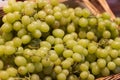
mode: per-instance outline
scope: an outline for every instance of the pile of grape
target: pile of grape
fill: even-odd
[[[93,16],[88,9],[85,8],[83,9],[79,7],[73,8],[69,8],[64,3],[60,3],[56,0],[51,0],[48,2],[45,0],[39,0],[36,2],[25,1],[23,2],[15,2],[15,0],[8,0],[8,5],[4,6],[3,10],[6,14],[3,16],[2,21],[4,22],[0,29],[0,80],[94,80],[99,77],[106,76],[120,72],[120,41],[118,25],[120,24],[120,18],[117,18],[113,21],[110,20],[110,16],[106,12],[102,14],[97,16]]]

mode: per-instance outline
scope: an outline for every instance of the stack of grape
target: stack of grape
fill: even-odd
[[[27,1],[21,2],[16,2],[13,0],[9,0],[7,5],[3,9],[6,14],[1,20],[5,23],[1,26],[0,31],[0,79],[3,80],[94,80],[99,77],[103,76],[107,76],[111,74],[120,72],[120,41],[118,27],[120,23],[120,18],[116,18],[114,22],[110,20],[110,17],[106,12],[98,16],[92,16],[88,9],[83,9],[79,7],[74,8],[69,8],[65,5],[56,1],[58,0],[51,0],[49,4],[46,0],[39,0],[36,2],[31,2]]]

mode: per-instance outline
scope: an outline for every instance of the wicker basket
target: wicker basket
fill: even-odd
[[[69,6],[70,7],[77,7],[75,6],[85,7],[89,9],[92,13],[92,14],[97,15],[99,15],[101,13],[105,12],[105,11],[109,13],[111,17],[111,20],[114,20],[115,18],[115,16],[107,3],[107,1],[105,0],[58,0],[61,2]],[[102,77],[95,80],[120,80],[120,73],[112,75],[106,77]],[[2,25],[2,17],[4,14],[3,9],[2,11],[2,7],[0,7],[0,25]],[[30,1],[37,1],[35,0],[27,0]]]

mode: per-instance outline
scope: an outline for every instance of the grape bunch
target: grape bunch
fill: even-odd
[[[109,14],[105,12],[102,14],[94,16],[88,9],[79,7],[72,8],[62,3],[60,3],[56,0],[50,0],[49,2],[45,0],[37,0],[36,2],[26,1],[22,2],[20,1],[16,2],[15,0],[8,0],[8,5],[4,6],[3,10],[6,14],[2,17],[3,24],[0,28],[0,80],[94,80],[99,77],[108,76],[112,74],[120,73],[120,41],[119,32],[120,18],[116,18],[113,22],[111,19]]]

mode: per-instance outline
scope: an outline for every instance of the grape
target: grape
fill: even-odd
[[[62,72],[62,67],[60,66],[55,66],[54,69],[55,73],[59,74],[60,73]]]
[[[36,27],[33,21],[32,23],[27,26],[27,30],[30,32],[34,32],[36,29]]]
[[[51,5],[54,6],[58,5],[59,2],[56,0],[50,0]]]
[[[111,33],[108,31],[104,31],[103,34],[103,38],[110,38],[111,37]]]
[[[119,57],[113,60],[113,61],[118,67],[120,65],[119,60],[120,62],[120,58]]]
[[[89,74],[87,79],[90,80],[94,80],[95,79],[94,75],[90,74]]]
[[[59,29],[54,29],[52,33],[55,37],[62,38],[64,35],[65,34],[63,30]]]
[[[109,54],[110,54],[111,58],[117,58],[118,56],[118,51],[116,50],[111,50]]]
[[[75,39],[74,38],[72,35],[68,34],[63,37],[63,41],[66,42],[69,40]]]
[[[0,79],[5,80],[9,78],[9,75],[7,71],[0,71]]]
[[[75,15],[79,17],[83,16],[82,15],[82,9],[80,7],[76,7],[75,10]]]
[[[49,25],[44,22],[41,23],[40,31],[43,32],[48,32],[50,28],[49,29]]]
[[[16,71],[18,70],[13,67],[9,67],[9,69],[8,67],[6,71],[8,72],[9,76],[14,77],[16,76],[18,72]]]
[[[19,56],[15,57],[14,61],[17,66],[25,66],[27,64],[27,60],[22,56]]]
[[[17,36],[19,37],[23,37],[22,36],[27,34],[27,31],[23,28],[21,29],[17,32]]]
[[[30,17],[26,15],[24,16],[23,16],[21,20],[22,24],[24,24],[26,26],[31,23]]]
[[[16,37],[13,39],[14,46],[16,47],[20,47],[22,44],[22,42],[20,38]]]
[[[41,10],[41,11],[38,12],[38,17],[41,19],[45,19],[46,15],[47,15],[46,12]]]
[[[89,74],[87,71],[84,71],[80,73],[80,78],[83,79],[87,79]]]
[[[54,49],[57,53],[58,55],[62,54],[62,53],[64,50],[64,45],[62,44],[56,44],[54,47]]]
[[[110,15],[106,12],[105,11],[102,15],[103,19],[110,19]]]
[[[67,9],[67,6],[65,4],[61,3],[60,4],[59,2],[58,7],[62,8],[60,9],[63,10]]]
[[[28,63],[26,66],[26,67],[28,71],[28,72],[33,73],[35,71],[35,67],[33,63]]]
[[[75,28],[74,24],[71,24],[67,26],[67,32],[70,33],[75,32]]]
[[[54,63],[56,65],[60,65],[62,61],[61,60],[59,57]]]
[[[73,55],[73,51],[71,50],[64,50],[63,55],[65,58],[71,57]]]
[[[106,67],[101,70],[101,74],[104,76],[108,76],[110,74],[110,70]]]
[[[5,23],[1,26],[1,30],[4,32],[8,33],[12,31],[13,29],[12,30],[12,25],[9,23]]]
[[[5,46],[5,49],[4,54],[7,55],[11,55],[15,53],[16,51],[15,47],[11,46]]]
[[[88,24],[92,27],[96,26],[97,24],[97,19],[95,18],[91,18],[88,20]]]
[[[50,59],[48,58],[43,58],[41,62],[44,67],[48,67],[50,64]]]
[[[88,20],[85,18],[80,18],[78,24],[79,22],[79,26],[82,27],[87,27],[88,25]]]
[[[114,70],[116,68],[116,64],[115,63],[111,61],[112,62],[108,62],[107,66],[109,70]]]
[[[62,17],[62,13],[58,11],[54,13],[54,16],[56,20],[60,20]]]
[[[63,73],[67,76],[69,75],[69,70],[67,69],[63,69],[62,72]]]
[[[48,41],[52,46],[54,44],[55,40],[56,39],[52,36],[48,36],[46,39],[46,41]]]
[[[41,80],[39,76],[40,75],[34,74],[32,74],[30,80]]]
[[[100,59],[97,60],[97,64],[100,68],[104,68],[106,65],[106,61],[105,60],[100,58]]]
[[[53,24],[55,21],[55,17],[51,15],[47,15],[45,18],[45,21],[49,24]]]
[[[4,45],[0,45],[0,57],[3,56],[5,48],[5,46]]]
[[[18,68],[18,73],[21,75],[26,75],[27,73],[28,72],[26,67],[25,66],[21,66],[19,67]]]
[[[66,75],[63,73],[59,73],[57,76],[57,80],[66,80]]]
[[[19,21],[17,21],[13,24],[13,28],[15,31],[19,31],[22,27],[22,23]]]
[[[89,40],[85,39],[80,39],[79,41],[78,39],[78,44],[85,48],[88,46],[89,42]]]
[[[62,44],[63,42],[64,41],[60,38],[55,38],[54,44]]]
[[[85,49],[83,47],[79,45],[75,45],[74,47],[73,45],[73,52],[81,54],[83,53],[83,49]]]
[[[35,66],[35,72],[37,72],[37,73],[42,71],[43,70],[43,66],[42,63],[38,62],[34,64]]]
[[[24,35],[24,37],[23,35],[21,39],[23,44],[27,44],[31,41],[31,37],[28,35]]]
[[[0,60],[0,70],[2,70],[4,66],[4,64],[2,60]]]
[[[35,38],[39,38],[43,35],[42,34],[40,30],[35,30],[32,34],[33,37]]]
[[[95,76],[96,75],[100,74],[100,68],[96,65],[92,68],[92,72]]]
[[[87,35],[87,39],[92,40],[95,38],[95,34],[92,32],[87,32],[86,37]]]
[[[82,56],[78,53],[74,53],[72,56],[73,60],[76,62],[81,62],[82,60]]]
[[[45,41],[41,41],[40,44],[41,47],[48,47],[46,48],[51,49],[51,44],[49,42]]]
[[[54,55],[53,52],[50,56],[50,60],[52,61],[56,61],[58,59],[58,55],[55,53]]]
[[[63,69],[67,69],[71,67],[71,62],[68,61],[70,60],[64,60],[64,62],[63,60],[61,64]]]
[[[12,7],[10,5],[6,5],[3,7],[3,11],[6,13],[12,12]]]
[[[13,23],[16,19],[14,14],[12,13],[8,13],[6,16],[6,18],[9,23]]]
[[[111,43],[111,47],[114,49],[119,49],[120,47],[120,42],[116,41],[114,41]]]
[[[80,66],[80,70],[83,71],[88,71],[89,67],[84,63],[83,62]]]

